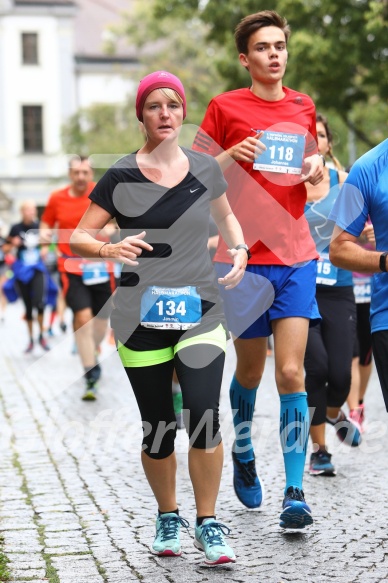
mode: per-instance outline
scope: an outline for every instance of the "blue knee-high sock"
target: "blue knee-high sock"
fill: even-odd
[[[233,418],[236,437],[234,449],[238,459],[245,462],[250,461],[254,459],[254,452],[251,439],[251,424],[253,416],[257,391],[257,387],[251,389],[247,389],[241,386],[234,375],[231,382],[230,389],[230,400],[232,412],[237,411]],[[243,428],[240,424],[244,424]]]
[[[280,437],[284,460],[286,479],[286,485],[285,492],[290,485],[302,489],[303,475],[306,457],[306,453],[309,430],[309,415],[306,392],[292,394],[280,395]]]

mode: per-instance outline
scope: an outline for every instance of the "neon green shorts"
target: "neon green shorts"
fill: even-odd
[[[189,338],[178,341],[177,344],[160,349],[145,351],[136,351],[128,348],[119,341],[117,346],[120,358],[124,367],[143,367],[157,365],[172,360],[178,351],[191,346],[203,344],[215,345],[225,352],[226,350],[226,332],[221,323],[215,329]],[[157,331],[158,335],[162,332]]]

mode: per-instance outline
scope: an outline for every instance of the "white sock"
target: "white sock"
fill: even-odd
[[[340,411],[336,418],[332,418],[328,416],[327,417],[327,418],[330,422],[335,423],[339,421],[341,418],[342,420],[342,412],[340,409]]]

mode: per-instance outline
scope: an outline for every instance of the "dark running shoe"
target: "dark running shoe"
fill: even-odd
[[[303,490],[292,486],[290,486],[287,490],[283,503],[283,510],[280,516],[280,527],[284,529],[293,530],[300,530],[313,523],[313,519],[311,514],[311,510],[305,501]]]
[[[319,450],[311,454],[310,460],[309,471],[310,475],[336,476],[336,471],[331,461],[331,455],[325,450]]]
[[[341,410],[339,419],[333,422],[333,421],[326,417],[326,422],[334,426],[337,436],[340,441],[352,447],[356,447],[360,445],[362,440],[361,433],[358,426],[350,419],[346,417],[345,413]]]
[[[261,507],[264,501],[264,487],[256,471],[255,464],[255,460],[247,462],[239,461],[232,447],[232,454],[234,474],[233,483],[236,495],[242,504],[248,508],[257,508]]]
[[[94,379],[90,379],[86,381],[86,388],[84,393],[82,397],[82,400],[87,401],[95,401],[97,398],[97,384],[95,380]]]

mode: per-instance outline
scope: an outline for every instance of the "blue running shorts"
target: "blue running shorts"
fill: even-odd
[[[230,290],[225,290],[224,286],[219,286],[224,305],[224,309],[229,329],[237,337],[244,339],[270,336],[272,333],[271,320],[290,317],[300,317],[310,319],[310,326],[318,323],[321,319],[315,297],[316,287],[317,261],[312,260],[299,267],[292,267],[280,265],[247,265],[245,274],[238,286]],[[218,277],[223,277],[231,270],[231,265],[224,263],[215,263],[214,266]]]

